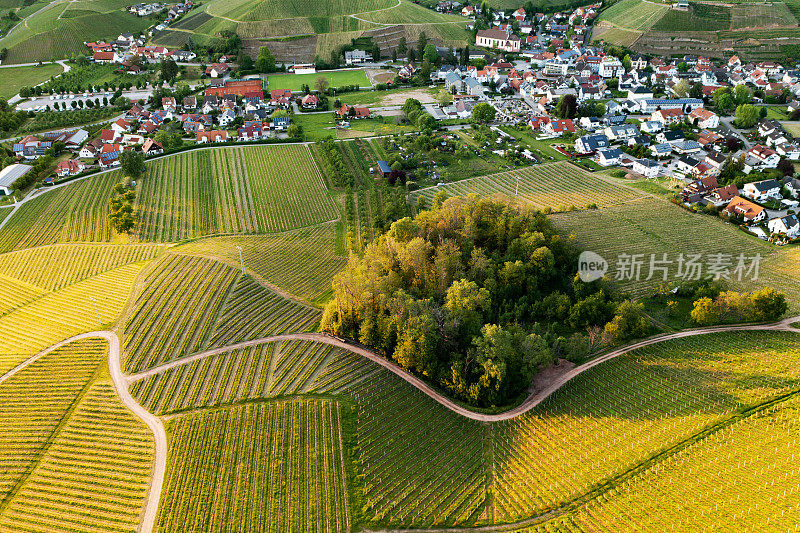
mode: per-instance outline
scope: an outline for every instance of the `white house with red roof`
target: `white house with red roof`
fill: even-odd
[[[110,128],[118,134],[123,134],[132,131],[132,125],[124,119],[120,118],[112,124]]]
[[[101,64],[117,63],[123,60],[115,51],[105,51],[97,50],[93,52],[92,59],[94,63]]]
[[[719,118],[716,114],[709,110],[701,107],[698,107],[691,111],[688,116],[689,122],[695,124],[699,127],[705,129],[715,129],[719,127]]]
[[[80,161],[72,159],[59,162],[56,170],[56,174],[60,177],[70,176],[74,176],[84,171],[86,167],[84,163]]]

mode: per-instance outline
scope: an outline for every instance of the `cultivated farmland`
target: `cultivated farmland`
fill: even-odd
[[[147,176],[141,180],[141,193],[137,196],[136,208],[140,215],[137,231],[141,240],[167,242],[219,233],[252,233],[282,231],[337,219],[336,209],[325,188],[313,159],[305,146],[261,146],[257,147],[224,148],[196,151],[161,159],[151,164]]]
[[[183,364],[140,380],[135,375],[131,393],[152,412],[164,415],[205,407],[212,407],[249,400],[299,394],[341,394],[378,372],[378,366],[351,353],[308,341],[289,341],[268,343],[229,351]]]
[[[643,196],[640,192],[604,180],[567,162],[559,162],[450,183],[440,187],[430,187],[413,193],[415,197],[420,195],[430,200],[442,190],[449,196],[476,194],[501,199],[514,200],[519,182],[519,199],[538,208],[549,207],[558,210],[564,210],[570,206],[581,207],[591,204],[606,206],[627,202]]]
[[[641,254],[649,262],[651,254],[661,257],[666,252],[670,260],[677,261],[679,254],[726,254],[731,258],[743,253],[751,257],[757,253],[763,257],[758,280],[731,281],[734,287],[750,290],[766,286],[772,286],[786,293],[791,306],[796,310],[800,304],[800,291],[797,280],[797,271],[789,266],[796,255],[791,251],[777,250],[768,244],[710,217],[692,214],[661,199],[646,198],[628,205],[596,210],[557,214],[550,218],[565,236],[572,236],[580,247],[600,253],[612,266],[609,276],[616,277],[614,265],[619,254]],[[665,281],[658,275],[647,281],[644,275],[638,280],[618,279],[619,287],[639,295],[651,292]]]
[[[241,247],[246,269],[273,285],[305,300],[312,301],[330,290],[332,277],[344,267],[347,258],[336,253],[335,240],[335,223],[328,223],[304,229],[270,235],[236,236],[222,236],[194,241],[173,250],[176,253],[183,253],[215,258],[236,266],[241,266],[237,247]]]
[[[210,411],[202,411],[178,417],[173,424],[169,466],[159,521],[161,531],[237,531],[244,522],[257,531],[322,532],[348,532],[352,521],[348,504],[348,485],[343,446],[342,409],[336,401],[317,399],[248,404]]]
[[[137,372],[209,348],[284,332],[307,330],[318,318],[320,311],[281,297],[248,277],[243,276],[239,270],[224,263],[198,257],[170,255],[148,272],[141,291],[136,295],[135,304],[126,322],[124,343],[126,356],[125,366],[129,372]]]

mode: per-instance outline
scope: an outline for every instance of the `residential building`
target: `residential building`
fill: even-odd
[[[715,129],[719,127],[719,117],[713,112],[701,107],[693,109],[689,114],[688,119],[689,122],[696,125],[701,128],[706,129]]]
[[[739,196],[735,196],[730,202],[724,210],[731,216],[742,216],[746,222],[757,222],[766,218],[766,210],[762,207]]]
[[[607,148],[605,149],[601,149],[596,152],[595,161],[600,165],[605,167],[619,164],[621,157],[623,156],[623,152],[617,148]]]
[[[609,148],[609,140],[605,134],[596,134],[594,135],[585,135],[578,138],[574,144],[576,151],[580,153],[591,153],[601,149]]]
[[[56,169],[56,173],[59,177],[72,176],[79,174],[85,170],[85,164],[79,160],[70,159],[59,162]]]
[[[760,202],[764,202],[770,199],[781,199],[781,185],[777,180],[771,179],[745,184],[743,190],[743,195],[753,200]]]
[[[796,238],[800,233],[800,221],[797,216],[797,215],[793,214],[775,218],[768,221],[768,228],[771,233],[780,234],[784,234],[791,238]]]
[[[645,158],[643,159],[634,160],[632,168],[633,172],[640,174],[648,178],[653,178],[657,177],[660,171],[660,164],[650,159]]]

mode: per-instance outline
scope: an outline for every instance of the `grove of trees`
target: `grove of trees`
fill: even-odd
[[[613,342],[650,333],[641,304],[616,301],[604,279],[585,284],[576,275],[577,251],[556,233],[547,217],[539,211],[518,208],[475,196],[434,200],[432,208],[394,222],[386,233],[367,245],[363,257],[351,256],[346,269],[334,278],[334,297],[324,309],[322,329],[355,339],[390,357],[405,369],[417,373],[465,402],[480,406],[505,405],[525,392],[535,373],[559,357],[581,360],[604,338]]]

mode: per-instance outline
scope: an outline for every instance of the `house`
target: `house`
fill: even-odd
[[[625,141],[636,136],[640,133],[634,124],[622,124],[621,125],[609,126],[605,128],[604,132],[610,141]]]
[[[728,203],[735,197],[738,196],[738,190],[735,184],[731,184],[724,187],[720,187],[715,189],[705,196],[703,200],[705,203],[709,203],[719,207]]]
[[[485,30],[479,30],[476,35],[476,45],[484,47],[493,48],[512,53],[519,53],[521,46],[521,42],[520,38],[512,34],[507,30],[502,30],[498,28],[492,28]]]
[[[658,176],[660,169],[660,164],[650,159],[645,158],[636,160],[633,162],[632,171],[649,178],[654,178]]]
[[[198,144],[228,142],[228,132],[225,130],[209,130],[207,131],[196,132],[196,141]]]
[[[774,218],[768,221],[768,228],[771,233],[780,234],[784,234],[791,238],[797,237],[800,232],[800,221],[795,214]]]
[[[113,150],[106,152],[101,152],[98,159],[101,168],[106,169],[118,167],[120,166],[119,157],[121,150]]]
[[[781,185],[777,180],[771,179],[745,184],[743,190],[743,195],[753,200],[760,202],[764,202],[770,199],[781,199]]]
[[[620,159],[623,155],[623,152],[617,148],[608,148],[604,149],[597,150],[595,157],[595,161],[600,165],[605,167],[619,164]]]
[[[92,59],[94,63],[100,64],[119,63],[122,59],[116,52],[112,51],[105,51],[95,50],[93,53]]]
[[[651,114],[651,120],[659,122],[666,126],[671,124],[683,122],[685,115],[681,109],[662,109],[656,111]]]
[[[660,143],[666,143],[673,144],[679,142],[685,141],[685,136],[681,130],[668,130],[660,132],[656,136],[656,140]]]
[[[145,140],[145,141],[142,147],[142,152],[147,156],[153,156],[161,154],[164,152],[163,147],[160,143],[153,139],[149,138]]]
[[[175,97],[162,97],[162,108],[166,111],[174,113],[177,109],[177,105]]]
[[[206,67],[205,74],[213,78],[220,78],[226,76],[230,71],[231,67],[224,63],[215,63],[211,65]]]
[[[664,128],[664,123],[654,120],[649,120],[644,122],[639,125],[640,129],[643,133],[654,134],[661,132]]]
[[[231,109],[227,109],[218,115],[217,120],[220,126],[224,128],[233,122],[236,118],[236,112]]]
[[[83,159],[93,159],[97,157],[100,152],[100,150],[103,145],[103,141],[98,138],[88,142],[87,144],[82,147],[79,153],[79,157]]]
[[[697,107],[703,107],[703,100],[694,98],[679,98],[675,99],[644,99],[640,101],[641,112],[645,114],[649,114],[661,109],[679,109],[686,113],[690,112]]]
[[[334,112],[340,119],[345,118],[353,118],[358,119],[369,118],[370,114],[369,108],[365,107],[351,106],[345,104]]]
[[[683,141],[673,142],[671,143],[673,151],[679,154],[694,154],[698,153],[702,151],[702,146],[698,142],[691,140],[685,140]]]
[[[373,58],[371,54],[363,50],[356,49],[351,51],[345,51],[345,64],[348,65],[360,64],[368,62],[372,62]]]
[[[620,60],[612,56],[605,56],[600,63],[598,73],[602,78],[617,78],[623,74],[625,70]]]
[[[791,177],[789,177],[784,179],[784,185],[792,196],[796,198],[800,197],[800,179]]]
[[[304,96],[301,100],[301,107],[305,109],[316,109],[319,104],[319,98],[315,95],[309,94]]]
[[[596,134],[594,135],[585,135],[578,138],[574,144],[576,151],[580,153],[591,153],[601,149],[609,148],[609,140],[605,134]]]
[[[392,170],[390,166],[387,161],[378,160],[377,163],[378,171],[381,177],[385,177],[389,174],[390,174]]]
[[[719,117],[713,112],[701,107],[698,107],[691,111],[688,116],[689,122],[703,129],[715,129],[719,127]]]
[[[777,152],[763,145],[756,145],[746,152],[744,172],[748,173],[754,169],[769,168],[777,168],[777,166],[780,161],[780,157]]]
[[[565,133],[573,133],[576,131],[572,120],[568,119],[555,119],[550,121],[542,127],[542,132],[548,135],[559,136]]]
[[[638,85],[627,90],[628,91],[627,98],[630,100],[653,99],[653,93],[652,89],[642,85]]]
[[[79,174],[85,170],[85,164],[80,161],[72,159],[61,161],[57,166],[56,173],[59,177],[72,176]]]
[[[29,172],[34,167],[24,164],[13,164],[3,168],[0,172],[0,194],[5,195],[9,195],[13,190],[12,185],[15,181]]]
[[[64,142],[69,147],[75,147],[79,146],[83,143],[88,139],[88,131],[81,129],[79,129],[67,137]]]
[[[671,154],[672,150],[672,146],[667,143],[660,143],[652,146],[650,148],[651,155],[655,157],[667,157]]]
[[[707,151],[704,161],[711,167],[715,169],[720,170],[724,164],[727,159],[727,156],[719,152],[713,150],[708,152]]]
[[[739,196],[735,196],[726,207],[725,210],[729,216],[742,216],[746,222],[757,222],[763,220],[766,216],[766,210],[762,207],[747,200]]]
[[[132,131],[132,125],[123,118],[119,118],[118,120],[111,124],[111,129],[118,135],[119,135]]]

